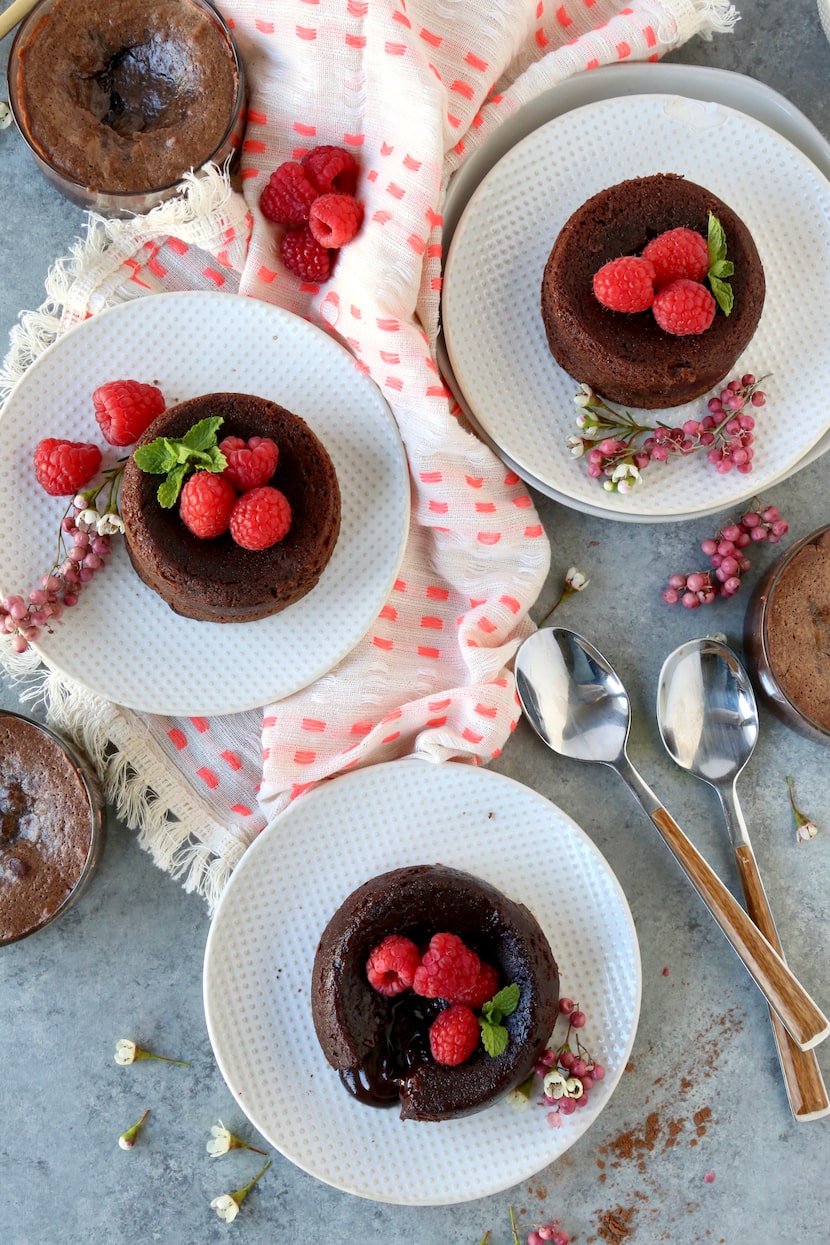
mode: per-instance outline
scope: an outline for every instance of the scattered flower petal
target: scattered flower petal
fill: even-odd
[[[148,1108],[134,1125],[119,1136],[118,1141],[120,1148],[125,1150],[129,1150],[133,1148],[138,1133],[143,1124],[150,1112]]]
[[[704,1174],[703,1179],[704,1183],[713,1183],[715,1180],[715,1171],[711,1171]]]
[[[156,1060],[188,1067],[191,1065],[181,1060],[164,1057],[143,1049],[128,1039],[121,1039],[116,1042],[115,1053],[115,1061],[120,1065],[125,1066],[141,1060]]]
[[[251,1190],[271,1164],[270,1158],[260,1170],[246,1185],[232,1193],[218,1196],[210,1202],[210,1206],[221,1220],[230,1223],[236,1218],[242,1203]]]
[[[816,836],[818,832],[818,826],[799,809],[795,801],[793,782],[791,777],[787,775],[788,794],[795,821],[797,843],[808,841]]]
[[[264,1155],[265,1151],[255,1148],[231,1132],[220,1122],[211,1127],[211,1137],[206,1144],[207,1153],[212,1157],[218,1157],[234,1149],[246,1149]]]

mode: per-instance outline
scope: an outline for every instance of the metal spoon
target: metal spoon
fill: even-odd
[[[737,780],[751,756],[758,738],[759,720],[754,694],[746,672],[729,647],[712,639],[696,639],[680,646],[666,659],[660,675],[657,699],[658,726],[666,749],[679,766],[711,785],[719,796],[729,830],[748,913],[772,945],[783,955],[782,949],[737,796]],[[798,1048],[773,1012],[769,1013],[790,1105],[795,1119],[804,1122],[830,1113],[830,1102],[815,1053]]]
[[[621,681],[602,655],[586,640],[572,631],[555,627],[536,632],[520,645],[515,662],[518,695],[530,723],[548,746],[561,755],[583,761],[602,762],[618,772],[650,818],[781,1021],[802,1049],[809,1049],[829,1034],[830,1024],[775,950],[671,817],[631,763],[625,750],[630,726],[630,702]]]

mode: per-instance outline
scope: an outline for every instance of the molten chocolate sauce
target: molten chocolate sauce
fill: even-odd
[[[442,1006],[438,1000],[432,1000],[407,993],[392,999],[389,1018],[376,1044],[370,1048],[364,1061],[357,1069],[341,1069],[339,1074],[341,1081],[350,1094],[366,1105],[378,1107],[388,1107],[400,1105],[400,1086],[410,1074],[424,1063],[431,1062],[428,1033],[431,1025]]]

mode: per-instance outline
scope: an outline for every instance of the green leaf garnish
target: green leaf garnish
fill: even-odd
[[[222,417],[209,417],[196,423],[179,439],[161,437],[135,450],[133,455],[136,465],[145,473],[165,476],[157,491],[157,499],[162,508],[169,509],[175,505],[186,477],[190,472],[200,470],[220,474],[227,465],[227,459],[218,447],[217,432],[223,421]]]
[[[492,1024],[485,1020],[480,1020],[482,1042],[487,1053],[494,1058],[501,1055],[507,1047],[508,1039],[508,1032],[505,1026],[498,1024]]]
[[[499,990],[481,1009],[482,1013],[479,1019],[482,1042],[487,1053],[493,1057],[497,1057],[503,1053],[508,1044],[508,1031],[502,1021],[515,1011],[520,999],[520,988],[515,982]]]
[[[712,293],[723,313],[728,316],[731,312],[734,302],[733,288],[723,279],[734,274],[734,264],[726,258],[727,248],[725,232],[716,216],[710,212],[708,218],[708,232],[707,241],[710,265],[707,275]]]

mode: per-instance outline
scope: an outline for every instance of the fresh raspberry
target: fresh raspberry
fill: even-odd
[[[358,167],[352,154],[342,147],[330,145],[322,145],[314,148],[303,157],[302,164],[308,176],[320,195],[334,192],[355,195],[358,177]]]
[[[276,223],[288,226],[298,225],[308,221],[310,208],[318,193],[316,188],[309,179],[302,165],[293,161],[285,161],[270,176],[268,183],[260,194],[260,208],[265,216]]]
[[[480,1008],[496,994],[499,988],[499,976],[497,970],[491,965],[481,961],[478,975],[471,987],[456,996],[456,1000],[475,1009]]]
[[[247,442],[242,438],[230,436],[222,440],[218,447],[227,459],[228,464],[223,473],[232,483],[239,492],[245,492],[265,484],[270,480],[276,469],[278,461],[278,446],[270,437],[251,437]]]
[[[429,1031],[429,1040],[431,1052],[437,1063],[448,1066],[456,1066],[467,1061],[479,1045],[480,1029],[479,1023],[471,1008],[463,1004],[455,1004],[449,1008],[441,1011],[432,1024]]]
[[[309,218],[309,227],[314,237],[322,246],[337,249],[351,241],[359,229],[362,219],[362,209],[353,196],[333,193],[319,196],[312,205]]]
[[[53,496],[72,496],[89,483],[98,471],[102,460],[101,450],[92,443],[73,442],[52,438],[41,439],[36,447],[33,458],[36,478],[47,493]]]
[[[282,492],[270,486],[261,486],[240,495],[234,506],[230,519],[230,534],[238,545],[249,550],[260,550],[268,548],[282,540],[289,530],[291,523],[291,510],[289,502]]]
[[[685,278],[681,278],[663,287],[655,296],[652,308],[656,322],[664,331],[680,336],[700,334],[710,327],[715,316],[716,302],[710,291],[702,284]]]
[[[315,239],[307,225],[286,231],[280,243],[280,255],[285,266],[303,280],[317,284],[327,281],[331,275],[332,263],[330,252]]]
[[[367,962],[366,970],[369,981],[373,988],[382,994],[390,997],[398,994],[412,986],[415,972],[420,963],[420,953],[414,942],[401,935],[389,935],[372,951]]]
[[[476,953],[467,947],[458,936],[451,933],[437,933],[431,938],[429,947],[415,973],[413,987],[415,993],[424,997],[445,999],[450,1002],[455,1002],[468,991],[472,990],[478,978],[480,961]]]
[[[191,532],[201,539],[214,539],[228,530],[232,512],[237,499],[237,493],[231,481],[222,474],[205,471],[197,471],[186,480],[181,492],[179,507],[180,517]]]
[[[653,284],[655,269],[651,261],[635,256],[626,256],[607,262],[593,277],[593,289],[595,296],[601,304],[611,310],[629,313],[645,311],[652,305],[654,294]]]
[[[125,446],[134,443],[144,432],[153,420],[165,410],[165,401],[161,392],[156,386],[132,380],[120,380],[106,383],[95,390],[93,397],[96,418],[106,440],[114,446]]]
[[[659,235],[646,245],[640,257],[651,262],[655,269],[654,287],[657,291],[674,279],[685,278],[700,282],[706,277],[710,264],[707,240],[697,231],[686,228],[675,228]]]

